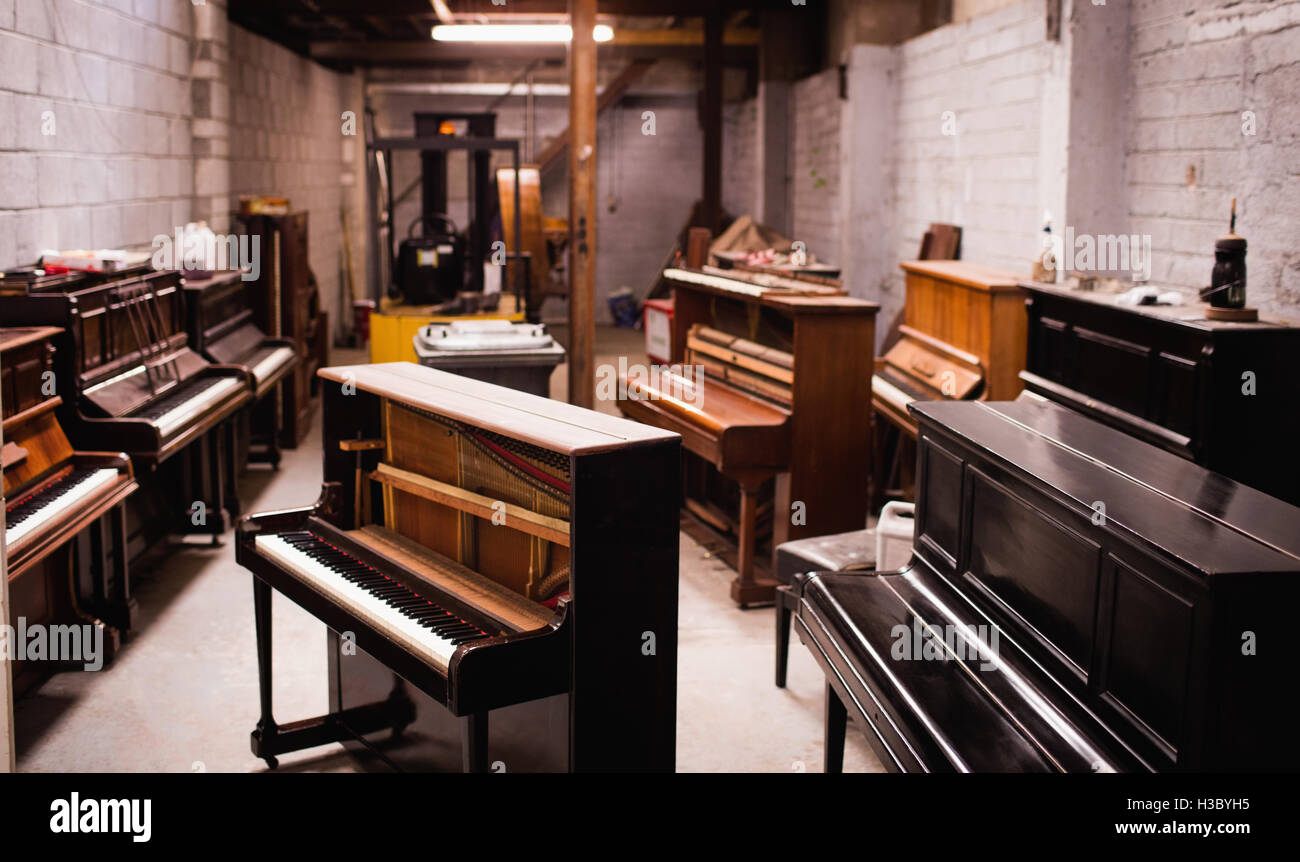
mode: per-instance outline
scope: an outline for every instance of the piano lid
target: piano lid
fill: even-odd
[[[624,446],[664,442],[679,439],[679,435],[625,419],[408,362],[326,367],[317,371],[320,377],[334,382],[354,384],[357,389],[447,416],[477,427],[496,432],[555,451],[577,455],[613,450]]]
[[[1014,402],[913,402],[908,408],[924,425],[981,447],[1012,470],[1024,473],[1073,500],[1085,510],[1104,502],[1106,523],[1127,532],[1148,549],[1199,570],[1203,575],[1262,572],[1294,572],[1300,559],[1300,509],[1273,498],[1051,402],[1028,396]]]

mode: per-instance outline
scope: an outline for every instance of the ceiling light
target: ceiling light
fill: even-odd
[[[566,43],[572,40],[572,28],[566,24],[465,24],[441,25],[432,27],[432,38],[436,41],[453,42],[508,43]],[[597,42],[607,42],[613,39],[613,31],[608,25],[598,24],[593,29],[593,39]]]

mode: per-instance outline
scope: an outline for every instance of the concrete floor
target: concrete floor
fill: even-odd
[[[250,574],[235,563],[230,533],[220,546],[178,544],[154,566],[134,572],[141,621],[115,662],[98,672],[60,672],[14,705],[18,769],[29,772],[265,771],[264,763],[251,755],[248,736],[258,717],[257,677]],[[804,646],[792,644],[788,687],[781,691],[772,685],[774,610],[738,610],[727,597],[732,572],[706,549],[683,534],[680,559],[677,768],[689,772],[818,772],[822,764],[823,677]],[[322,713],[327,705],[324,625],[278,595],[274,601],[275,713],[280,722]],[[287,453],[278,473],[254,467],[241,479],[240,494],[247,512],[310,504],[316,498],[321,476],[319,414],[311,435],[302,447]],[[281,757],[280,771],[355,771],[353,759],[336,745]],[[597,365],[627,354],[631,362],[645,361],[642,333],[601,327],[597,341]],[[846,772],[882,771],[860,734],[850,729],[845,759]],[[335,351],[335,363],[366,361],[356,352]],[[552,377],[552,395],[563,396],[564,366]],[[599,408],[616,413],[613,403]]]

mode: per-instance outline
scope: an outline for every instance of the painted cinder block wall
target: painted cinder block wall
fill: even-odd
[[[340,205],[359,206],[360,187],[351,159],[357,151],[342,138],[340,117],[344,109],[360,110],[359,77],[335,74],[227,21],[225,3],[213,0],[198,5],[172,0],[0,0],[0,268],[32,263],[44,248],[119,247],[148,250],[154,237],[198,218],[224,233],[241,193],[273,193],[288,196],[294,207],[311,210],[309,249],[325,307],[337,321],[341,250]],[[360,211],[354,222],[354,261],[360,261]]]
[[[1061,41],[1046,39],[1046,3],[988,3],[957,21],[892,47],[856,45],[847,52],[848,98],[836,104],[825,98],[838,71],[828,70],[796,84],[789,127],[794,143],[790,178],[796,235],[829,261],[842,265],[850,292],[882,303],[882,321],[892,320],[902,306],[902,278],[896,262],[914,257],[927,224],[942,220],[963,226],[963,258],[1023,273],[1039,247],[1042,214],[1051,209],[1058,234],[1067,222],[1092,233],[1143,233],[1152,237],[1152,282],[1192,291],[1209,281],[1215,237],[1225,231],[1229,199],[1238,196],[1238,231],[1249,238],[1249,301],[1271,312],[1300,319],[1300,255],[1294,239],[1300,220],[1300,119],[1292,106],[1300,85],[1300,0],[1240,3],[1223,0],[1112,0],[1102,7],[1085,0],[1064,0]],[[812,141],[832,134],[838,127],[839,189],[819,197],[810,186],[813,171],[827,178],[835,173],[809,161]],[[732,122],[723,162],[750,160],[752,130]],[[726,200],[749,201],[730,171],[724,171]],[[728,109],[732,117],[754,110],[751,100]],[[945,134],[944,111],[951,111],[956,134]],[[822,205],[838,194],[838,207]],[[1242,134],[1251,119],[1255,134]]]

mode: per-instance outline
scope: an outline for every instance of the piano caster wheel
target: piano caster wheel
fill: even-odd
[[[266,756],[262,759],[266,762],[268,769],[273,770],[277,769],[279,764],[278,759],[273,756]]]

